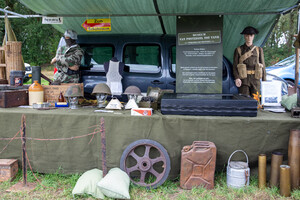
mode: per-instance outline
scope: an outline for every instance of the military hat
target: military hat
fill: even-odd
[[[260,32],[258,30],[251,26],[248,26],[245,28],[244,29],[240,34],[247,34],[248,35],[257,34]]]
[[[69,37],[74,40],[77,40],[77,33],[73,30],[66,30],[64,34],[65,37]]]
[[[70,86],[69,86],[64,95],[66,97],[79,97],[83,96],[82,93],[82,91],[79,85],[72,85]]]

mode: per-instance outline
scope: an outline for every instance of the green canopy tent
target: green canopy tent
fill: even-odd
[[[234,49],[243,43],[243,38],[239,35],[245,26],[255,26],[260,32],[255,39],[255,45],[261,46],[264,42],[274,26],[280,15],[288,12],[297,7],[299,0],[291,0],[287,1],[277,0],[208,0],[113,0],[63,0],[21,0],[19,1],[35,12],[45,16],[60,16],[64,17],[62,25],[53,25],[56,29],[62,32],[66,29],[73,29],[80,35],[95,34],[176,34],[176,15],[224,15],[223,32],[223,48],[224,54],[228,59],[232,61],[233,53]],[[80,25],[87,19],[94,19],[97,18],[111,18],[111,32],[86,32]]]

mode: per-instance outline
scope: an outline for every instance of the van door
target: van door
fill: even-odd
[[[123,61],[125,64],[126,68],[129,68],[129,71],[125,71],[123,77],[123,91],[129,86],[133,85],[139,87],[142,92],[146,93],[149,86],[154,87],[159,87],[165,90],[166,86],[165,79],[163,75],[162,64],[161,48],[160,44],[155,43],[151,44],[134,43],[130,44],[126,44],[123,49]]]
[[[167,55],[168,61],[167,66],[168,68],[167,73],[169,74],[166,77],[167,89],[171,89],[175,91],[173,92],[176,92],[176,45],[175,44],[168,46],[167,53],[168,53],[168,57]]]

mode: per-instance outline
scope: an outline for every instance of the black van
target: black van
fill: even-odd
[[[134,85],[140,88],[142,92],[146,92],[149,86],[175,90],[176,82],[176,39],[174,35],[119,35],[82,35],[78,37],[78,43],[85,52],[80,69],[81,74],[81,78],[80,82],[84,82],[84,89],[85,93],[91,93],[95,85],[99,83],[106,82],[106,78],[103,63],[109,61],[112,57],[116,57],[120,61],[125,63],[125,70],[122,81],[124,91],[129,86]],[[232,73],[232,64],[223,56],[223,81],[222,92],[225,94],[235,94],[238,92],[233,80]]]

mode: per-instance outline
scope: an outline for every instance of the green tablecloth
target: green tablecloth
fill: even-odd
[[[291,118],[289,113],[272,113],[260,110],[257,117],[235,117],[201,116],[163,115],[156,110],[152,116],[143,117],[139,116],[131,116],[129,111],[116,111],[112,113],[95,113],[93,108],[82,108],[75,110],[66,109],[38,110],[27,108],[7,108],[0,110],[0,148],[0,152],[9,141],[2,138],[12,138],[20,129],[22,113],[26,116],[26,137],[43,139],[66,138],[74,137],[75,139],[60,141],[27,140],[27,150],[29,159],[32,166],[37,172],[52,173],[58,171],[65,173],[83,172],[96,167],[101,169],[101,146],[100,133],[91,140],[92,136],[80,138],[75,137],[93,132],[96,125],[100,125],[100,118],[103,117],[105,121],[107,152],[107,164],[109,168],[119,166],[121,156],[125,148],[131,143],[140,139],[149,139],[157,141],[166,148],[171,160],[171,178],[179,175],[181,150],[183,146],[190,145],[197,140],[214,142],[217,148],[217,165],[219,169],[225,166],[230,155],[234,150],[243,149],[248,155],[250,164],[256,164],[258,154],[265,152],[270,160],[272,151],[278,150],[287,153],[289,135],[290,129],[300,129],[299,118]],[[16,158],[21,160],[21,141],[18,139],[11,142],[5,150],[0,154],[0,158]],[[239,160],[246,160],[242,154],[234,156]]]

